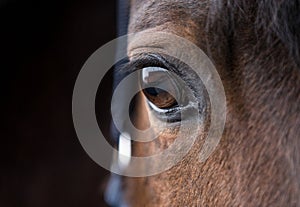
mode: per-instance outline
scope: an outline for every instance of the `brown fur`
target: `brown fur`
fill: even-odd
[[[169,170],[158,175],[144,178],[124,178],[124,189],[126,196],[126,203],[130,206],[251,206],[300,206],[300,200],[300,91],[299,40],[297,31],[300,27],[299,22],[299,1],[291,1],[289,6],[285,1],[260,1],[248,3],[244,1],[230,1],[162,0],[131,0],[131,7],[129,32],[136,32],[151,28],[155,31],[167,31],[184,37],[192,41],[208,54],[215,64],[224,84],[227,100],[227,119],[224,133],[218,148],[205,163],[199,163],[197,156],[203,140],[200,138],[189,154],[180,163]],[[159,137],[162,144],[148,147],[135,145],[135,152],[154,153],[171,137],[168,132]],[[204,131],[201,136],[206,136]]]

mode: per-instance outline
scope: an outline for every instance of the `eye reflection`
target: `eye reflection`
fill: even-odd
[[[142,69],[142,78],[141,76],[142,82],[143,92],[145,96],[148,100],[150,104],[160,109],[169,109],[173,108],[178,107],[178,103],[177,103],[176,99],[178,100],[181,95],[176,82],[176,78],[167,70],[159,67],[147,67]]]
[[[143,90],[143,92],[149,101],[151,101],[154,105],[158,107],[158,108],[165,109],[177,106],[178,105],[177,102],[173,96],[167,92],[161,89],[153,87],[151,87]]]

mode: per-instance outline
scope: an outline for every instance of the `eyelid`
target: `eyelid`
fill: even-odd
[[[166,57],[165,57],[161,54],[148,54],[142,53],[132,57],[126,67],[129,72],[133,72],[136,70],[141,69],[147,67],[159,67],[168,70],[174,71],[175,69],[173,65],[168,61]]]
[[[203,90],[200,88],[203,88],[201,83],[203,83],[197,77],[197,76],[193,70],[187,65],[179,60],[173,57],[164,54],[154,53],[141,53],[131,57],[129,61],[124,65],[122,67],[118,68],[117,75],[118,73],[120,77],[125,77],[131,73],[146,67],[160,67],[165,69],[175,74],[187,84],[192,90],[196,91]]]

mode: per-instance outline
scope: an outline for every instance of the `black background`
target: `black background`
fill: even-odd
[[[77,76],[83,64],[92,53],[101,46],[116,37],[116,1],[82,0],[63,1],[55,0],[0,0],[0,27],[1,93],[1,122],[0,179],[0,207],[59,207],[80,206],[89,207],[104,206],[102,199],[102,193],[108,172],[100,167],[89,158],[82,148],[76,136],[72,120],[72,97],[73,87]]]

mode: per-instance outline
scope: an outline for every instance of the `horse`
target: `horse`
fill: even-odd
[[[128,33],[135,33],[148,30],[153,33],[164,32],[176,35],[189,40],[203,50],[214,64],[220,76],[226,95],[226,120],[224,132],[216,149],[205,162],[199,162],[198,156],[207,128],[202,131],[189,153],[178,163],[167,171],[151,176],[134,178],[125,176],[120,178],[122,199],[111,203],[109,205],[126,206],[235,206],[300,206],[300,85],[300,4],[298,0],[282,1],[269,0],[259,1],[229,0],[225,1],[219,0],[210,1],[198,0],[130,0],[129,5],[129,14]],[[133,108],[133,119],[138,127],[145,128],[147,121],[145,100],[160,109],[175,107],[176,102],[171,95],[162,90],[152,90],[142,90]],[[146,144],[132,144],[132,153],[136,156],[146,156],[167,148],[173,142],[176,129],[172,128],[159,135],[156,141]],[[141,67],[159,67],[158,74],[165,74],[169,68],[161,66],[163,61],[174,63],[172,57],[157,58],[157,54],[143,54],[134,56],[136,48],[128,46],[128,62],[138,60]],[[204,113],[204,126],[209,125],[209,113]],[[187,84],[196,86],[199,82],[187,78]],[[181,75],[188,75],[189,70],[182,70]]]

